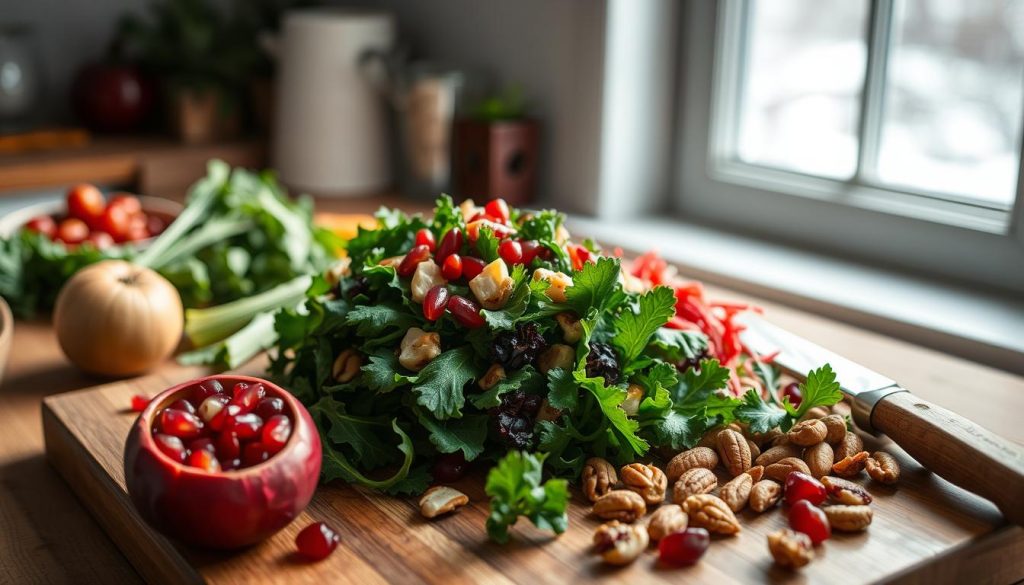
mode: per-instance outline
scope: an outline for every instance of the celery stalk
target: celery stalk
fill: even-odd
[[[304,274],[264,292],[228,303],[210,308],[186,310],[185,334],[194,347],[202,347],[226,338],[248,324],[257,314],[274,310],[283,306],[295,305],[303,300],[312,282],[312,277]]]

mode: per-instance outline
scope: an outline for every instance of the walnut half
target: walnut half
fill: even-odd
[[[593,506],[593,514],[605,520],[617,520],[630,523],[646,514],[646,503],[640,495],[632,491],[619,489],[611,491],[597,499]]]
[[[596,502],[600,497],[605,495],[617,484],[618,480],[615,469],[610,463],[601,458],[593,457],[586,461],[581,477],[583,490],[587,498],[592,502]]]

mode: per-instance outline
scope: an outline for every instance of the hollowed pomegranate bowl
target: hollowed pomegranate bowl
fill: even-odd
[[[317,486],[321,465],[321,441],[309,413],[290,393],[263,379],[236,375],[216,375],[181,383],[157,395],[141,413],[129,433],[124,452],[124,469],[128,492],[138,513],[155,529],[180,541],[205,548],[234,549],[260,542],[290,523],[307,506]]]

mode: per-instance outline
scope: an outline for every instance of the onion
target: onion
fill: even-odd
[[[83,268],[68,281],[58,295],[54,315],[54,324],[59,342],[68,359],[84,370],[104,375],[119,376],[141,373],[168,357],[179,344],[183,328],[183,309],[179,294],[170,282],[152,270],[119,260],[107,260]]]

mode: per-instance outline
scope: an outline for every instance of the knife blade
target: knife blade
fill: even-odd
[[[1011,523],[1024,525],[1024,453],[1024,449],[962,416],[920,398],[900,386],[893,380],[772,324],[751,312],[739,316],[739,320],[747,329],[739,334],[750,349],[760,354],[778,353],[774,362],[788,373],[803,380],[808,372],[828,363],[834,370],[843,392],[851,397],[854,421],[861,430],[885,434],[926,468],[958,486],[992,501]]]
[[[878,433],[871,423],[871,414],[876,404],[883,398],[893,393],[907,391],[890,378],[859,364],[775,325],[756,314],[749,312],[737,316],[738,322],[747,328],[739,334],[742,340],[751,350],[763,355],[777,353],[774,362],[785,372],[798,379],[804,379],[809,372],[826,364],[830,365],[843,392],[852,398],[852,408],[854,420],[861,429],[874,434]]]

